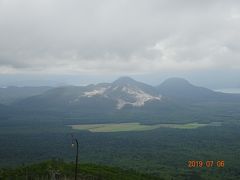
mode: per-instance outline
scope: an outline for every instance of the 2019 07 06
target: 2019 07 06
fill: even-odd
[[[200,160],[189,160],[188,163],[188,167],[191,168],[197,168],[208,167],[206,168],[216,167],[223,168],[225,165],[225,161],[223,160],[219,160],[215,161],[211,160],[204,161]]]

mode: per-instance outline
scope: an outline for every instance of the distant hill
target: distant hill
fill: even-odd
[[[15,104],[17,105],[29,108],[33,108],[40,109],[38,108],[55,109],[81,109],[92,108],[92,110],[106,111],[121,110],[127,107],[137,107],[141,108],[150,103],[159,104],[167,103],[168,100],[181,101],[192,101],[196,102],[209,101],[233,101],[240,100],[240,95],[235,95],[216,92],[206,88],[195,86],[188,82],[187,80],[179,78],[170,78],[165,81],[159,86],[155,87],[136,81],[128,77],[122,77],[111,83],[101,83],[96,85],[80,86],[68,86],[51,89],[38,95],[32,96],[19,101]],[[38,89],[38,93],[40,93],[40,89]],[[32,90],[30,94],[33,94]]]
[[[206,109],[210,110],[212,108],[212,117],[216,111],[221,111],[217,106],[221,106],[222,110],[233,111],[237,111],[237,107],[240,102],[240,95],[217,92],[206,88],[193,85],[185,79],[177,78],[172,78],[168,79],[158,86],[156,87],[151,86],[128,77],[122,77],[111,83],[92,84],[87,86],[64,86],[47,90],[40,94],[21,99],[11,104],[12,107],[26,111],[38,111],[38,114],[49,114],[49,112],[53,112],[57,114],[61,113],[61,117],[74,117],[77,119],[85,119],[84,122],[90,122],[90,119],[96,122],[123,121],[128,122],[132,120],[137,121],[153,123],[160,120],[166,122],[176,120],[180,117],[185,117],[181,119],[192,119],[193,115],[203,119],[207,116]],[[199,105],[201,105],[201,107],[192,108]]]
[[[0,103],[3,104],[10,104],[21,99],[23,99],[32,96],[36,95],[41,94],[50,89],[52,88],[47,86],[33,87],[24,87],[10,86],[8,87],[0,88]]]
[[[165,96],[174,100],[180,100],[184,102],[188,101],[199,102],[216,102],[229,101],[231,102],[236,101],[240,102],[240,95],[236,94],[227,94],[219,92],[214,91],[203,87],[199,87],[191,84],[191,83],[184,79],[180,78],[170,78],[166,80],[163,83],[158,86],[157,85],[158,92],[164,96]]]
[[[7,113],[7,115],[11,113],[11,108],[5,105],[1,104],[0,105],[0,117],[4,117]]]
[[[16,105],[30,108],[34,108],[39,109],[39,108],[54,109],[87,109],[91,108],[91,110],[103,112],[107,111],[120,110],[127,106],[140,107],[145,105],[145,103],[153,101],[161,101],[161,97],[155,88],[140,82],[138,82],[130,78],[124,77],[125,78],[120,78],[112,83],[103,83],[95,85],[83,86],[70,86],[55,88],[48,91],[40,95],[30,97],[16,103]]]

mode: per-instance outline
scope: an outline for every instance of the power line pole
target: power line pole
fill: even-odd
[[[76,152],[75,167],[75,180],[77,180],[77,176],[78,164],[78,152],[79,144],[77,139],[73,137],[73,134],[72,137],[72,146],[73,148],[76,143]]]

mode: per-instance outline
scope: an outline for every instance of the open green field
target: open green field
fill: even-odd
[[[145,125],[138,123],[119,123],[99,124],[89,124],[73,125],[69,125],[72,129],[77,130],[87,130],[91,132],[115,132],[134,131],[146,131],[155,129],[160,128],[167,128],[186,129],[193,129],[208,126],[219,126],[222,124],[218,122],[213,122],[215,123],[203,124],[197,123],[177,124],[161,124],[149,125]]]

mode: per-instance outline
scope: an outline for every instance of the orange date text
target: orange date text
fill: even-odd
[[[188,167],[191,168],[197,168],[208,167],[206,168],[217,167],[222,168],[226,165],[225,164],[224,160],[213,161],[211,160],[204,161],[200,160],[189,160],[188,163]]]

